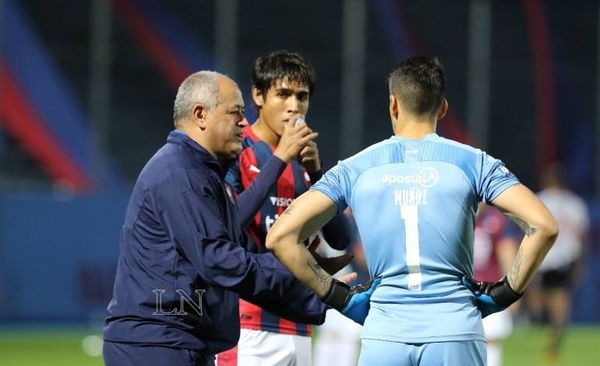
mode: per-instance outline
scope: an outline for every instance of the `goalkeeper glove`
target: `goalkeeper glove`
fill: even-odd
[[[469,276],[462,276],[462,282],[476,297],[477,301],[477,305],[482,314],[482,318],[484,318],[490,314],[504,310],[521,298],[522,293],[518,293],[511,288],[505,276],[499,281],[494,283],[490,282],[478,281]]]
[[[375,289],[381,282],[381,278],[371,278],[367,283],[350,287],[347,284],[333,278],[327,294],[321,299],[324,303],[340,312],[357,323],[363,325],[370,308],[370,299]]]
[[[353,260],[354,256],[349,253],[344,253],[343,255],[332,257],[325,257],[321,255],[316,251],[320,243],[320,237],[316,236],[311,242],[308,238],[304,243],[307,248],[316,261],[328,274],[333,275],[338,272],[349,264]]]

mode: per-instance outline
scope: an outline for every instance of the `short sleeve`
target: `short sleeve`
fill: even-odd
[[[345,174],[345,169],[343,163],[341,162],[325,173],[321,179],[310,188],[314,190],[318,191],[326,195],[336,203],[338,207],[338,215],[346,209],[350,191],[349,190],[349,179],[347,174]]]

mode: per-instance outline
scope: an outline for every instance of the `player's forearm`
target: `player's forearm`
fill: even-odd
[[[312,234],[316,232],[336,214],[337,206],[332,200],[320,192],[310,190],[295,200],[277,220],[268,232],[265,245],[268,250],[272,251],[275,255],[294,275],[300,281],[320,297],[326,295],[331,283],[332,278],[317,262],[302,242]]]
[[[531,190],[519,183],[507,189],[491,202],[497,207],[509,218],[520,227],[524,234],[521,244],[514,263],[507,275],[507,280],[511,288],[519,293],[523,292],[532,278],[555,241],[558,234],[558,225],[554,217],[547,208]]]
[[[263,203],[266,200],[271,189],[276,183],[286,167],[286,163],[272,155],[261,168],[261,172],[252,183],[252,184],[241,192],[236,198],[239,218],[243,228],[250,224]]]
[[[552,225],[538,228],[531,227],[524,237],[522,241],[516,256],[515,261],[507,276],[508,281],[513,290],[519,293],[523,292],[529,283],[556,239],[558,232],[558,228]]]
[[[312,291],[320,297],[325,296],[333,278],[327,272],[320,267],[303,243],[301,243],[299,238],[295,238],[291,235],[284,237],[274,237],[267,235],[266,247],[271,250],[276,257],[285,265],[295,277]]]

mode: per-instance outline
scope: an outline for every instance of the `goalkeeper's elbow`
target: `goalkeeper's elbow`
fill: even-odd
[[[535,226],[535,233],[540,236],[544,239],[545,247],[544,249],[549,250],[552,246],[556,240],[559,234],[559,229],[558,224],[556,220],[553,216],[551,216],[542,222]]]

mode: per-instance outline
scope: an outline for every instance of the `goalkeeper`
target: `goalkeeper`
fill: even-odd
[[[293,274],[332,307],[363,324],[359,365],[387,365],[486,366],[485,339],[482,326],[482,315],[501,310],[518,299],[556,238],[558,229],[555,219],[537,197],[527,188],[498,160],[477,149],[439,136],[435,133],[437,121],[445,115],[448,105],[444,95],[444,70],[437,58],[415,57],[400,62],[389,75],[389,112],[394,135],[340,162],[325,174],[308,192],[297,198],[273,226],[267,237],[266,245]],[[352,296],[355,292],[334,279],[321,269],[301,241],[347,207],[351,208],[359,230],[370,276],[379,280],[369,287],[370,301],[362,302],[367,296]],[[476,209],[480,201],[490,203],[511,216],[526,232],[508,277],[494,284],[481,283],[463,276],[473,274],[473,241]]]

